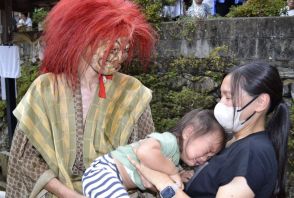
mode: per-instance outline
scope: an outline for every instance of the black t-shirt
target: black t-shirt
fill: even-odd
[[[277,176],[277,162],[273,146],[266,132],[259,132],[235,142],[216,156],[212,158],[207,166],[193,179],[189,182],[185,190],[188,195],[192,197],[202,198],[215,197],[219,187],[228,184],[234,177],[239,176],[245,177],[249,186],[254,193],[256,198],[266,198],[270,197],[274,189]]]

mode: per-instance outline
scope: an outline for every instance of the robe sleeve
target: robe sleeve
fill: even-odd
[[[140,117],[137,122],[134,126],[133,131],[130,138],[129,137],[128,143],[132,143],[144,138],[150,133],[155,131],[154,122],[153,122],[151,110],[150,105],[148,105]]]
[[[46,171],[49,171],[49,167],[37,150],[33,146],[28,139],[21,130],[17,127],[13,139],[12,145],[11,147],[9,160],[8,165],[7,187],[6,190],[6,197],[29,197],[36,183]],[[55,176],[51,176],[51,178],[46,178],[48,181]]]

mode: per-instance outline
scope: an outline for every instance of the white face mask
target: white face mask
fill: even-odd
[[[221,126],[225,129],[226,132],[237,132],[241,130],[244,126],[244,125],[256,112],[254,111],[248,118],[244,120],[240,120],[240,116],[242,111],[252,103],[257,97],[254,97],[253,99],[246,104],[243,108],[237,107],[235,109],[235,113],[234,111],[234,107],[227,106],[222,103],[219,102],[215,107],[214,110],[214,115],[217,120]]]

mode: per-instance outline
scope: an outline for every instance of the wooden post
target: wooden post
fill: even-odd
[[[16,106],[15,87],[15,79],[10,78],[6,78],[5,80],[6,98],[6,104],[7,104],[6,108],[8,127],[8,131],[9,145],[11,145],[13,135],[16,125],[16,119],[12,113]],[[5,44],[10,43],[12,38],[9,38],[11,37],[13,28],[12,27],[12,0],[4,0],[4,11],[1,18],[3,29],[2,38],[2,42]]]
[[[2,17],[1,17],[3,29],[2,35],[2,39],[3,43],[9,42],[9,32],[11,31],[11,27],[12,21],[11,23],[12,9],[12,1],[10,0],[4,0],[4,12],[0,12],[2,13]]]

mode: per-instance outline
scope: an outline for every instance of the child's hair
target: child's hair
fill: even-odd
[[[184,129],[188,126],[192,126],[194,129],[193,139],[194,138],[207,134],[216,132],[220,133],[220,144],[222,148],[224,147],[225,143],[225,134],[224,130],[214,117],[213,111],[209,110],[198,109],[194,109],[186,114],[180,120],[176,125],[176,126],[170,129],[171,132],[177,137],[179,145],[180,151],[182,148],[183,141],[182,137],[182,133]]]

